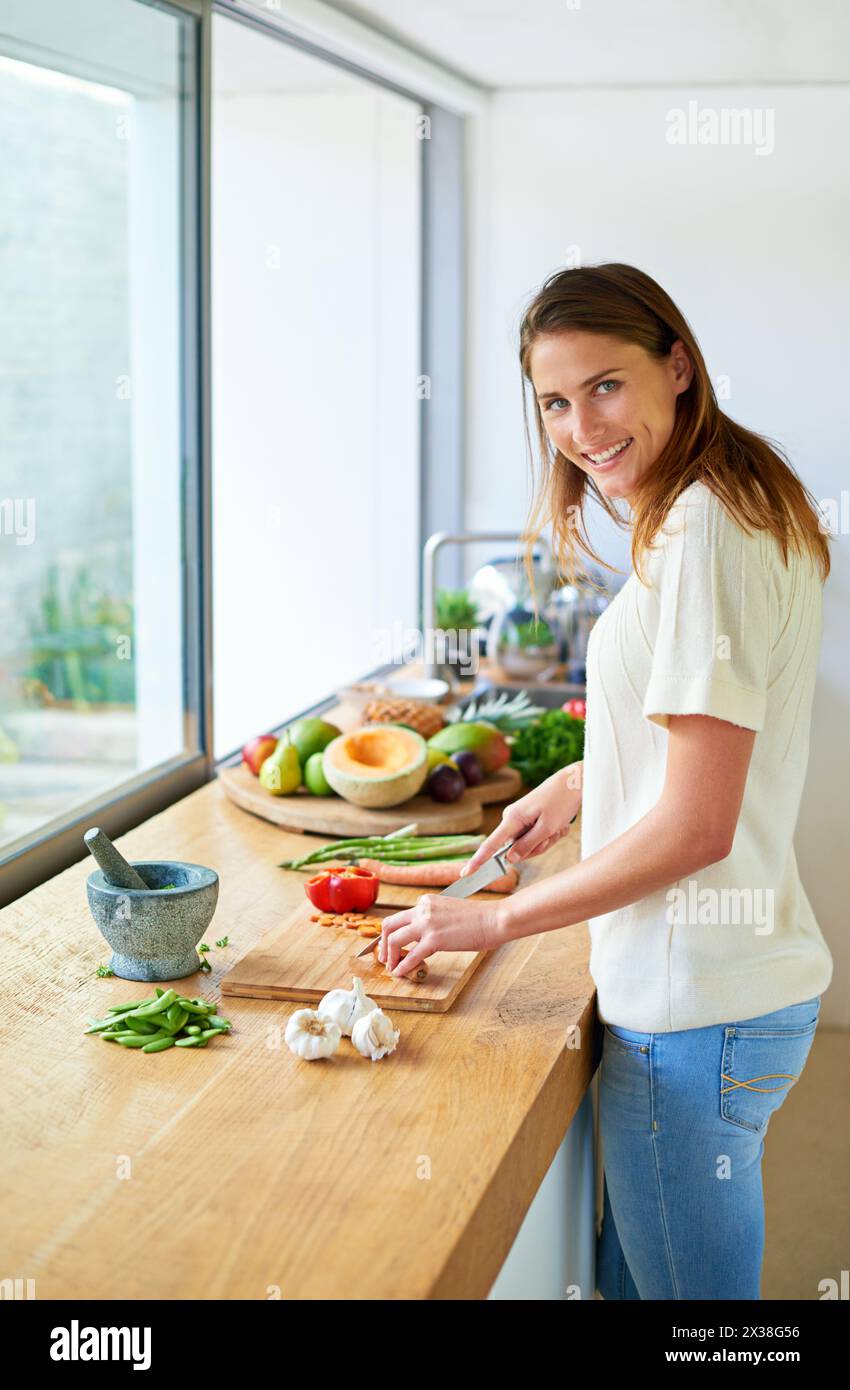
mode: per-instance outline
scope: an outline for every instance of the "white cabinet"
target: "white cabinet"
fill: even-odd
[[[593,1299],[595,1286],[596,1172],[594,1148],[594,1112],[592,1094],[596,1083],[594,1078],[542,1182],[490,1292],[488,1299],[521,1300]]]

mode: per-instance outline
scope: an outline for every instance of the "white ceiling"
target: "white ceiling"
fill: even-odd
[[[238,21],[216,13],[213,17],[213,88],[217,98],[275,93],[281,95],[310,92],[361,91],[365,85],[363,80],[334,65],[320,60],[288,44]]]
[[[527,88],[646,84],[681,85],[716,82],[745,84],[850,80],[850,3],[846,0],[679,0],[424,0],[330,0],[331,7],[365,22],[475,82],[489,88]]]

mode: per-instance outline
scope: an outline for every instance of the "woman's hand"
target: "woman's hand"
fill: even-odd
[[[441,894],[428,893],[421,896],[414,906],[389,915],[383,919],[381,940],[376,949],[378,959],[387,963],[387,968],[398,979],[418,966],[420,962],[439,951],[479,951],[491,949],[500,944],[498,932],[498,902],[471,901]],[[418,943],[403,956],[401,948],[411,942]]]
[[[468,875],[494,854],[506,840],[513,838],[516,842],[505,856],[508,862],[524,860],[545,852],[568,832],[581,804],[583,763],[578,762],[561,769],[524,796],[511,803],[504,811],[500,824],[484,841],[460,872],[462,877]]]

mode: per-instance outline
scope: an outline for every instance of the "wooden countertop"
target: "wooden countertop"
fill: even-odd
[[[329,1064],[300,1062],[283,1043],[284,1022],[298,1005],[229,998],[226,1009],[235,1031],[204,1049],[147,1055],[118,1049],[82,1032],[87,1017],[100,1016],[114,1003],[152,992],[152,987],[93,974],[110,955],[88,912],[84,882],[93,866],[88,857],[0,911],[3,1065],[1,1170],[3,1267],[11,1276],[35,1280],[37,1299],[310,1299],[485,1299],[593,1075],[600,1051],[586,924],[516,941],[488,955],[447,1015],[397,1014],[402,1039],[393,1057],[373,1064],[342,1048]],[[220,902],[205,940],[229,936],[233,946],[209,952],[214,972],[187,977],[181,988],[218,1000],[221,974],[303,896],[303,875],[276,867],[313,837],[289,834],[234,807],[214,780],[116,841],[128,859],[180,858],[214,867],[220,874]],[[558,871],[578,858],[578,820],[569,836],[533,864],[535,873]],[[485,808],[485,832],[499,823],[501,808]],[[572,1024],[589,1046],[566,1046]]]

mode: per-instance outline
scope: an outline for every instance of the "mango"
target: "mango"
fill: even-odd
[[[485,721],[459,721],[443,728],[428,740],[428,747],[450,755],[463,751],[472,751],[478,757],[486,776],[510,762],[510,747],[501,731]]]

